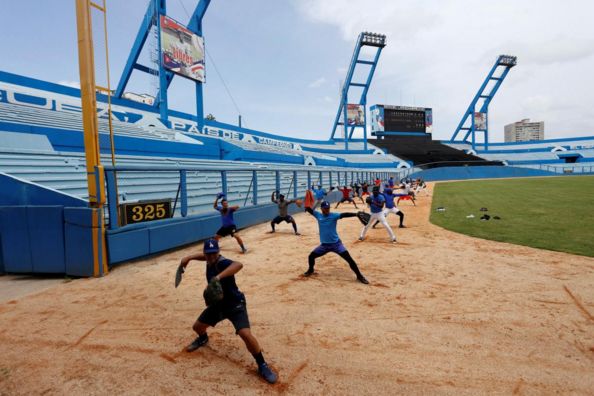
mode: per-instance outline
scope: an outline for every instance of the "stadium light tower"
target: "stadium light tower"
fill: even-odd
[[[341,98],[330,138],[335,139],[336,132],[339,125],[344,126],[344,135],[345,149],[348,150],[348,142],[352,137],[355,127],[363,128],[364,144],[364,149],[367,150],[366,104],[368,91],[382,50],[386,44],[386,35],[368,32],[361,32],[358,37],[355,48],[341,93]],[[355,69],[358,65],[367,66],[367,76],[363,82],[352,82]],[[372,60],[360,59],[361,49],[364,45],[377,48],[375,55]],[[362,88],[362,92],[358,102],[349,103],[348,96],[350,87],[357,87]]]
[[[134,42],[115,93],[116,98],[121,98],[128,83],[132,73],[135,70],[150,74],[159,76],[159,92],[156,96],[154,106],[159,109],[161,121],[168,126],[168,109],[167,90],[173,79],[174,73],[163,66],[163,53],[161,45],[161,16],[166,16],[166,0],[150,0],[144,17]],[[153,26],[156,26],[158,37],[158,69],[156,70],[145,65],[138,63],[139,57]],[[202,30],[202,21],[207,10],[211,0],[200,0],[195,9],[186,27],[191,32],[201,37],[203,35]],[[198,129],[202,130],[204,123],[203,94],[202,82],[196,80],[196,113]]]
[[[470,135],[473,149],[476,153],[476,132],[484,132],[484,150],[488,151],[488,109],[491,101],[511,68],[517,64],[517,57],[509,55],[499,55],[495,63],[463,116],[450,141],[455,142],[458,135],[462,130],[467,131],[461,142],[467,142]],[[492,82],[495,82],[490,86],[488,84]]]

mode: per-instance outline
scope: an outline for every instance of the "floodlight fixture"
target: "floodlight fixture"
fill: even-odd
[[[386,44],[386,35],[375,33],[365,31],[360,34],[361,40],[361,45],[365,45],[379,47],[383,48]]]
[[[500,55],[498,60],[498,64],[504,66],[512,67],[516,65],[517,63],[517,58],[516,56],[506,55]]]

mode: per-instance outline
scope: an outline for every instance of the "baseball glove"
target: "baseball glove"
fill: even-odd
[[[212,306],[222,301],[224,296],[222,287],[221,282],[217,278],[213,278],[205,289],[203,293],[204,300],[207,306]]]
[[[178,268],[176,272],[175,279],[175,287],[177,288],[181,282],[182,280],[182,276],[185,271],[185,269],[184,267],[180,265]]]
[[[357,217],[359,220],[363,225],[367,225],[369,221],[371,216],[368,213],[360,211],[358,212],[357,213]]]

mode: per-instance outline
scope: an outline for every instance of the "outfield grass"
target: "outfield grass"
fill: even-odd
[[[430,219],[432,223],[453,231],[481,238],[594,257],[594,176],[567,176],[563,177],[533,178],[437,183],[435,188]],[[485,213],[494,216],[500,216],[501,220],[480,221],[479,217]],[[435,210],[439,207],[446,207],[442,213]],[[488,212],[480,212],[481,207],[488,207]],[[475,218],[469,219],[465,217],[473,213]]]

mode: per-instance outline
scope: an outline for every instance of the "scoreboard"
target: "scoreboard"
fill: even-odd
[[[427,133],[432,133],[432,108],[416,107],[381,105],[375,105],[370,108],[372,123],[372,133],[379,132],[380,136],[384,132]]]

